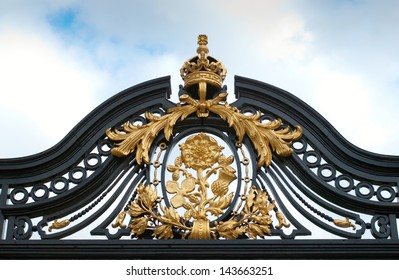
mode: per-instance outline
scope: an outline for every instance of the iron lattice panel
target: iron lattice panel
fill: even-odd
[[[154,240],[150,232],[143,239],[133,239],[128,228],[113,228],[112,225],[120,212],[124,210],[137,198],[137,185],[154,183],[154,165],[138,165],[134,155],[124,158],[116,158],[109,153],[114,144],[104,135],[108,127],[118,128],[126,121],[146,125],[145,111],[162,116],[174,104],[168,100],[170,93],[169,76],[141,84],[119,93],[98,107],[83,120],[56,146],[44,153],[21,159],[0,160],[1,195],[0,200],[0,250],[2,258],[72,258],[76,257],[99,258],[149,257],[166,258],[180,257],[201,258],[235,257],[250,258],[395,258],[399,257],[397,216],[399,212],[398,201],[399,157],[377,155],[363,151],[353,146],[340,136],[329,123],[307,105],[287,92],[269,85],[237,76],[235,87],[237,100],[233,105],[244,114],[262,113],[261,120],[265,122],[281,119],[284,127],[300,124],[303,130],[303,137],[293,144],[294,153],[291,157],[283,158],[274,155],[270,167],[258,167],[251,140],[246,136],[243,143],[251,162],[250,171],[245,171],[245,165],[238,168],[241,175],[251,172],[251,183],[268,194],[269,202],[275,199],[277,211],[281,211],[292,226],[288,229],[272,228],[271,237],[260,240]],[[235,141],[235,133],[227,123],[212,115],[206,119],[199,119],[193,116],[177,123],[174,132],[174,138],[182,137],[186,131],[203,131]],[[334,225],[334,220],[347,218],[352,222],[354,228],[341,228]],[[54,220],[69,221],[68,227],[49,230]],[[155,142],[166,141],[161,132]],[[242,163],[239,149],[232,149]]]

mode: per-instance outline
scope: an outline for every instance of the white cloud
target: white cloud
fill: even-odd
[[[80,57],[72,50],[66,49],[43,37],[33,36],[16,29],[11,32],[3,32],[0,36],[1,51],[0,56],[0,76],[4,78],[0,84],[1,106],[1,124],[2,130],[7,127],[7,135],[16,135],[12,138],[21,137],[26,139],[26,147],[15,147],[15,152],[10,148],[2,150],[0,156],[23,155],[27,152],[39,152],[50,147],[60,140],[97,104],[93,97],[99,89],[101,82],[100,75],[94,69],[86,68],[80,68],[85,62],[76,63]],[[30,136],[23,137],[24,127],[38,127],[34,133],[43,137],[42,145],[35,147],[28,145]],[[5,109],[14,113],[12,118],[4,114]],[[19,114],[20,118],[14,119]]]

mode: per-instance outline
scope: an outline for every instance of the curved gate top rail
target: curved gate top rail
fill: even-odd
[[[235,77],[236,102],[229,104],[226,100],[228,93],[223,84],[227,71],[221,62],[208,54],[207,36],[199,35],[197,55],[185,62],[180,70],[184,85],[180,87],[178,104],[170,101],[170,77],[163,77],[128,88],[107,100],[88,115],[58,144],[44,152],[23,158],[0,159],[0,258],[271,258],[275,259],[310,258],[399,258],[398,224],[399,208],[399,157],[374,154],[358,148],[347,141],[317,112],[292,94],[268,84],[239,76]]]

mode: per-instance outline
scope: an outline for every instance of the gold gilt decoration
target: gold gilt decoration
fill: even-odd
[[[343,228],[347,228],[351,227],[354,230],[356,230],[356,226],[352,223],[350,222],[349,217],[346,217],[345,220],[338,219],[334,219],[333,222],[336,226]]]
[[[169,109],[165,115],[159,116],[146,112],[145,116],[148,123],[140,126],[127,122],[122,126],[122,130],[115,130],[107,129],[106,134],[108,138],[116,143],[112,151],[113,156],[121,157],[136,152],[136,159],[139,164],[145,163],[149,164],[149,151],[153,141],[162,130],[167,141],[173,135],[173,129],[177,121],[182,121],[196,112],[198,118],[207,118],[210,113],[214,113],[227,122],[236,131],[238,143],[242,141],[246,134],[253,143],[259,157],[258,166],[270,165],[273,151],[282,156],[288,156],[292,154],[291,143],[302,136],[302,129],[298,126],[292,131],[288,126],[281,130],[282,121],[277,119],[268,123],[260,122],[261,112],[251,115],[244,115],[235,107],[230,106],[226,101],[227,93],[219,93],[214,99],[207,99],[207,84],[220,88],[226,73],[224,66],[213,58],[211,63],[207,55],[208,51],[206,35],[199,35],[198,60],[193,59],[184,63],[181,72],[186,88],[194,84],[198,84],[198,91],[199,101],[188,94],[180,95],[180,102],[176,107]],[[217,83],[211,82],[218,79]]]
[[[240,196],[240,202],[230,218],[224,221],[216,221],[231,204],[235,193],[229,191],[229,186],[236,178],[236,171],[231,165],[234,160],[233,156],[226,157],[221,151],[225,148],[220,146],[215,139],[203,132],[189,137],[180,147],[181,153],[174,161],[174,165],[168,165],[167,169],[172,175],[172,180],[166,181],[166,192],[171,195],[170,207],[161,205],[162,198],[158,197],[156,189],[148,185],[140,185],[137,190],[138,197],[130,204],[128,210],[120,213],[112,226],[126,228],[124,220],[128,214],[131,218],[129,226],[132,235],[139,238],[148,228],[153,231],[152,236],[158,239],[169,239],[181,237],[183,239],[215,239],[219,238],[232,239],[245,235],[249,238],[262,238],[267,235],[271,235],[272,218],[269,212],[275,208],[275,201],[269,202],[267,193],[253,186],[245,190],[245,194]],[[279,222],[278,228],[289,226],[281,212],[277,212],[276,215]],[[209,180],[214,173],[218,176],[211,184]]]
[[[187,88],[193,85],[198,84],[205,82],[218,88],[222,88],[222,84],[226,76],[227,71],[225,67],[221,62],[210,56],[208,56],[209,50],[207,46],[208,43],[208,39],[206,35],[198,35],[198,41],[197,56],[185,62],[184,63],[180,70],[180,74],[184,82],[184,87]]]
[[[61,229],[69,225],[70,224],[70,220],[69,219],[61,221],[59,221],[56,219],[49,228],[48,231],[50,232],[54,229]]]
[[[280,129],[282,123],[280,118],[267,123],[260,123],[261,112],[251,115],[245,115],[239,112],[237,108],[230,106],[225,100],[227,93],[221,93],[213,99],[202,102],[193,98],[186,94],[180,96],[180,101],[184,103],[168,110],[167,114],[163,116],[156,116],[150,113],[145,113],[148,123],[144,125],[140,126],[135,125],[128,122],[123,125],[123,131],[107,129],[106,133],[109,139],[116,142],[116,146],[112,150],[112,154],[119,157],[127,155],[136,151],[136,159],[139,164],[144,163],[148,164],[150,160],[148,154],[152,143],[156,136],[163,130],[167,141],[172,135],[174,126],[179,119],[182,121],[190,115],[196,112],[199,117],[207,117],[210,112],[217,114],[224,120],[236,131],[238,142],[242,142],[245,135],[248,135],[257,151],[258,157],[258,166],[270,165],[272,157],[272,150],[281,156],[287,156],[291,155],[293,151],[290,147],[292,142],[300,138],[302,134],[302,129],[298,126],[292,131],[288,126],[283,129]]]

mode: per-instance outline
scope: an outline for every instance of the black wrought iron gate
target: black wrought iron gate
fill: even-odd
[[[176,104],[170,101],[170,77],[163,77],[134,86],[110,98],[87,116],[58,144],[45,152],[28,157],[0,160],[0,258],[7,258],[312,258],[399,258],[398,228],[399,202],[399,157],[379,155],[361,150],[348,142],[319,114],[292,94],[268,84],[242,77],[235,77],[235,103],[226,103],[227,90],[221,86],[226,72],[223,64],[208,55],[207,38],[199,36],[198,55],[186,62],[180,71],[185,84],[179,92],[180,102]]]

